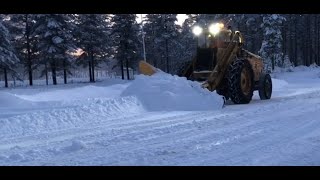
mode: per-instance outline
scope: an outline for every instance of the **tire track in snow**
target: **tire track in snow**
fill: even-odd
[[[301,118],[305,116],[304,114],[297,115],[288,116],[293,118],[293,120],[282,122],[280,127],[276,120],[263,123],[261,127],[268,127],[263,129],[263,133],[257,134],[254,139],[248,140],[245,141],[250,141],[250,143],[244,143],[241,141],[236,144],[232,144],[226,148],[221,148],[221,150],[216,152],[222,154],[226,149],[230,150],[228,154],[221,157],[210,158],[210,155],[202,159],[208,159],[202,163],[204,164],[227,165],[227,164],[240,165],[257,165],[261,164],[268,165],[289,165],[287,164],[282,164],[278,162],[282,157],[291,158],[290,155],[292,154],[296,154],[295,150],[286,147],[284,146],[289,145],[300,139],[302,134],[306,135],[315,130],[317,130],[320,125],[319,121],[312,119],[308,119],[304,121],[301,121]],[[317,114],[318,110],[313,111],[306,111],[302,113]],[[268,119],[274,118],[272,115]],[[239,146],[243,146],[240,149]]]

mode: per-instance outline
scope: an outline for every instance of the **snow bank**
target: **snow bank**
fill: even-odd
[[[287,82],[291,85],[292,84],[300,84],[300,85],[304,84],[304,85],[312,87],[314,85],[319,83],[320,79],[320,68],[318,68],[315,66],[305,67],[307,66],[298,66],[293,69],[293,72],[283,72],[273,73],[272,76],[273,78],[285,80]]]
[[[79,101],[79,104],[83,104],[81,106],[81,110],[87,113],[96,114],[100,116],[103,116],[107,118],[118,118],[132,115],[145,112],[143,106],[140,102],[136,97],[119,97],[117,98],[112,99],[104,98],[98,98],[90,99],[89,98],[87,102],[81,101]]]
[[[294,67],[292,66],[287,68],[275,67],[275,70],[274,68],[273,73],[279,73],[294,72],[299,72],[308,71],[319,70],[319,66],[318,65],[314,63],[309,66],[304,66],[302,65]]]
[[[222,97],[215,93],[202,88],[200,83],[196,82],[189,81],[183,77],[174,76],[161,72],[159,72],[151,76],[138,75],[134,81],[122,92],[121,96],[136,96],[141,102],[147,110],[154,111],[190,111],[213,110],[222,108],[223,102]]]
[[[314,64],[309,65],[311,66],[302,66],[302,65],[294,67],[293,69],[295,72],[304,71],[308,71],[313,70],[319,68],[319,66],[318,65],[314,63]]]
[[[59,90],[55,90],[47,92],[42,92],[37,94],[31,95],[19,95],[21,98],[32,101],[68,101],[82,99],[93,98],[97,98],[101,97],[106,98],[111,98],[118,97],[124,88],[125,89],[128,85],[126,84],[116,84],[118,85],[114,85],[107,87],[100,87],[91,85],[87,86],[69,89]]]

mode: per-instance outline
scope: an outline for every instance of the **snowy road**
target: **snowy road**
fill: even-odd
[[[255,94],[252,102],[247,105],[233,105],[230,101],[225,108],[221,109],[197,111],[173,111],[163,110],[151,111],[146,109],[144,104],[133,96],[121,97],[119,93],[126,89],[130,83],[119,84],[104,86],[88,86],[72,88],[61,87],[57,90],[17,89],[0,91],[0,98],[7,105],[0,104],[0,165],[320,165],[320,100],[320,87],[319,68],[311,71],[301,71],[289,73],[279,73],[274,80],[274,92],[271,100],[263,101]],[[86,92],[81,94],[74,92]],[[86,98],[79,99],[82,96]]]

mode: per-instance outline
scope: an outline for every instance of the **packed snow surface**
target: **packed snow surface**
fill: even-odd
[[[210,92],[201,88],[200,83],[188,81],[184,78],[161,73],[150,76],[138,76],[132,81],[113,80],[90,84],[48,86],[42,86],[8,89],[0,89],[0,165],[320,165],[320,118],[320,68],[297,67],[292,69],[293,72],[281,72],[273,73],[273,94],[270,100],[260,100],[257,92],[254,93],[253,99],[250,104],[240,105],[234,105],[231,101],[227,101],[226,106],[222,107],[222,98],[214,92]]]

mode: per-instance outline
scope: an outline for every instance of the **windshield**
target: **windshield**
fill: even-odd
[[[232,32],[228,30],[224,30],[226,31],[222,31],[215,36],[209,35],[204,33],[198,37],[198,47],[203,48],[216,47],[218,42],[218,44],[225,42],[230,42],[232,37]]]
[[[209,47],[209,40],[208,35],[205,35],[203,34],[199,36],[198,39],[198,46],[201,48],[205,48]]]

